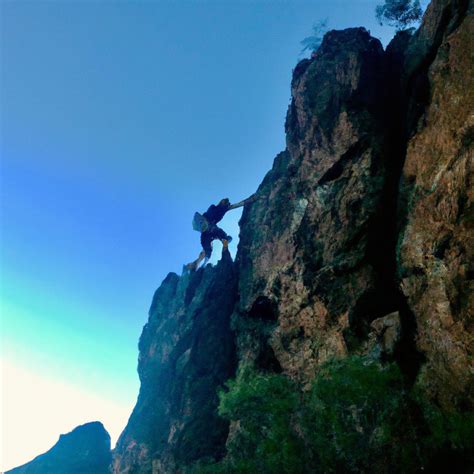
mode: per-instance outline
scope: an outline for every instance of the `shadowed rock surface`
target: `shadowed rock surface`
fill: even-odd
[[[141,382],[140,394],[135,408],[115,450],[114,467],[115,472],[145,473],[150,472],[176,472],[177,465],[190,463],[202,457],[220,458],[223,454],[229,425],[217,415],[217,391],[235,372],[235,342],[230,327],[230,319],[235,303],[237,278],[230,254],[226,252],[216,267],[209,266],[191,274],[187,273],[180,277],[173,273],[169,274],[155,294],[150,310],[148,323],[144,328],[139,345],[140,353],[138,370]]]
[[[5,474],[82,474],[107,474],[109,471],[109,467],[111,459],[110,444],[110,436],[100,422],[92,422],[77,427],[71,432],[67,434],[61,435],[57,443],[48,451],[26,464],[6,472]]]

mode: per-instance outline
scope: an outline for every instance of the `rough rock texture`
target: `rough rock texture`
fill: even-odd
[[[328,32],[316,55],[299,63],[295,69],[292,84],[292,100],[286,123],[288,149],[276,158],[273,168],[257,191],[261,199],[245,210],[242,218],[238,262],[240,281],[240,318],[264,320],[267,348],[262,348],[258,341],[252,341],[244,325],[239,334],[241,358],[261,358],[261,352],[273,353],[284,372],[304,382],[313,377],[316,367],[330,357],[345,355],[356,340],[366,334],[371,321],[396,309],[394,286],[385,276],[391,264],[388,259],[387,245],[391,240],[388,226],[383,225],[386,210],[385,193],[389,179],[387,160],[391,155],[385,151],[387,141],[383,108],[386,94],[384,79],[386,67],[382,45],[362,28]]]
[[[188,464],[202,457],[218,458],[222,456],[228,431],[228,424],[217,415],[217,389],[235,373],[235,350],[234,337],[230,328],[230,318],[235,302],[237,281],[233,263],[229,253],[225,252],[222,259],[216,267],[207,267],[191,274],[187,273],[180,277],[173,273],[169,274],[155,294],[150,310],[148,322],[144,328],[139,345],[140,352],[138,369],[141,382],[141,387],[136,406],[115,450],[113,471],[123,473],[177,472],[180,465]]]
[[[363,28],[329,32],[316,55],[297,64],[292,83],[292,101],[286,121],[287,149],[277,157],[273,167],[258,190],[261,199],[243,212],[238,260],[240,298],[238,315],[234,316],[241,361],[253,360],[260,369],[281,370],[303,383],[310,379],[319,365],[332,356],[340,357],[352,352],[374,352],[373,341],[378,341],[377,353],[397,359],[409,379],[415,380],[443,407],[472,407],[473,225],[472,186],[473,96],[472,1],[435,0],[429,7],[419,30],[412,36],[407,31],[397,35],[386,51]],[[400,317],[390,348],[371,322],[395,311]]]
[[[474,138],[474,52],[473,48],[474,24],[472,3],[439,1],[432,4],[421,28],[411,41],[407,56],[407,82],[419,84],[425,98],[427,105],[421,112],[410,109],[411,117],[417,117],[413,134],[409,140],[402,178],[401,197],[402,227],[399,239],[399,270],[401,287],[417,323],[416,345],[426,358],[418,382],[430,395],[447,408],[471,407],[474,399],[473,356],[474,275],[473,271],[474,255],[474,157],[472,145]],[[426,62],[415,62],[411,56],[426,50]],[[471,13],[465,17],[468,7]]]
[[[71,432],[67,434],[61,435],[58,441],[50,450],[24,465],[6,472],[5,474],[63,474],[68,473],[75,474],[107,474],[109,471],[109,466],[111,458],[110,445],[110,436],[104,428],[102,424],[98,422],[92,422],[77,427]]]
[[[401,337],[401,324],[399,311],[397,311],[375,320],[371,323],[366,352],[378,359],[393,356]]]

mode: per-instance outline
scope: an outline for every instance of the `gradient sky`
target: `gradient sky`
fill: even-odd
[[[2,469],[19,465],[53,446],[60,433],[71,431],[76,425],[97,419],[102,420],[115,441],[130,414],[138,392],[137,343],[154,290],[169,271],[178,271],[199,253],[199,235],[190,228],[193,213],[224,197],[239,201],[254,192],[278,152],[284,149],[284,118],[289,101],[291,72],[299,58],[301,40],[310,34],[312,24],[327,17],[330,29],[364,25],[386,45],[394,30],[376,25],[373,11],[379,0],[277,1],[194,1],[101,1],[1,1],[1,98],[1,188],[2,412]],[[222,226],[237,238],[239,211],[227,215]]]

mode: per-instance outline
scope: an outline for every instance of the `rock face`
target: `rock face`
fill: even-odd
[[[242,317],[271,319],[274,326],[267,342],[285,372],[303,381],[312,377],[316,367],[330,357],[346,355],[352,342],[366,333],[371,321],[396,309],[393,283],[384,276],[391,263],[383,253],[390,241],[389,228],[384,226],[385,192],[388,182],[385,122],[383,118],[385,98],[384,78],[385,70],[384,51],[379,41],[371,37],[366,30],[359,28],[328,33],[314,59],[301,61],[295,69],[292,85],[292,100],[286,123],[288,149],[280,155],[258,191],[262,198],[243,212],[238,260],[240,283],[240,309]],[[242,351],[251,356],[249,350],[242,346]]]
[[[203,457],[222,458],[229,425],[217,415],[217,390],[234,374],[236,362],[234,337],[230,327],[230,318],[235,304],[237,279],[230,253],[226,252],[216,268],[208,267],[180,277],[173,273],[169,274],[155,294],[150,310],[148,323],[144,328],[139,345],[140,353],[138,370],[141,382],[140,392],[137,403],[128,423],[117,444],[113,466],[114,472],[135,473],[164,472],[176,472],[177,466],[190,463]]]
[[[258,191],[261,199],[243,212],[238,260],[240,298],[239,318],[260,328],[249,335],[249,323],[241,323],[238,333],[240,360],[266,361],[303,383],[312,378],[318,366],[329,358],[368,350],[367,340],[377,340],[377,327],[370,323],[396,310],[399,316],[397,346],[387,352],[397,358],[407,373],[443,407],[472,407],[473,381],[472,377],[473,251],[473,96],[472,3],[442,0],[432,2],[419,30],[412,36],[401,32],[385,51],[363,28],[329,32],[315,56],[296,65],[292,85],[292,101],[286,121],[287,150],[279,155]],[[421,360],[425,361],[418,376]]]
[[[61,435],[57,443],[47,452],[37,457],[33,460],[26,464],[6,472],[6,474],[58,474],[71,473],[82,474],[86,473],[91,474],[107,474],[109,471],[109,466],[111,458],[110,445],[110,436],[104,428],[102,424],[98,422],[92,422],[77,427],[71,432],[67,434]]]
[[[258,199],[244,208],[237,259],[234,264],[226,252],[217,266],[179,277],[171,273],[156,292],[140,342],[139,371],[142,384],[137,404],[114,452],[113,473],[160,473],[183,472],[196,461],[223,457],[229,427],[217,414],[217,391],[239,366],[252,366],[259,371],[287,374],[304,392],[322,364],[332,358],[361,355],[370,359],[398,362],[409,387],[415,384],[424,397],[446,410],[472,410],[472,399],[473,229],[472,141],[474,136],[473,31],[472,1],[460,0],[433,0],[417,33],[399,32],[386,50],[363,27],[328,33],[316,54],[296,65],[291,86],[292,98],[286,121],[287,149],[279,154],[257,192]]]
[[[429,392],[430,396],[447,408],[472,406],[474,394],[472,357],[473,353],[474,275],[472,266],[474,259],[474,157],[472,145],[474,140],[474,96],[473,53],[474,21],[472,14],[472,3],[440,1],[432,4],[421,28],[412,41],[407,56],[408,81],[421,83],[425,89],[424,94],[429,96],[426,106],[418,116],[413,133],[408,142],[406,158],[403,169],[401,195],[402,226],[399,238],[399,274],[401,287],[417,322],[417,346],[426,358],[419,377],[420,384]],[[420,50],[427,50],[427,63],[414,65],[413,55]]]

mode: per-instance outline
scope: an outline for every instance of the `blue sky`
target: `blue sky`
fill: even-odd
[[[100,416],[100,406],[116,406],[104,422],[115,440],[131,411],[138,392],[137,343],[154,290],[169,271],[178,271],[199,253],[199,235],[191,229],[192,214],[225,197],[237,202],[254,192],[278,152],[285,148],[284,120],[290,96],[291,72],[298,60],[301,40],[310,34],[312,24],[327,17],[331,29],[363,25],[386,44],[394,30],[377,25],[373,13],[378,0],[284,1],[99,1],[1,2],[1,124],[1,272],[3,381],[8,390],[1,407],[11,415],[3,425],[3,467],[13,467],[48,449],[61,433]],[[239,211],[227,215],[222,226],[237,238]],[[79,411],[76,400],[88,399]],[[25,415],[25,405],[35,408]]]

